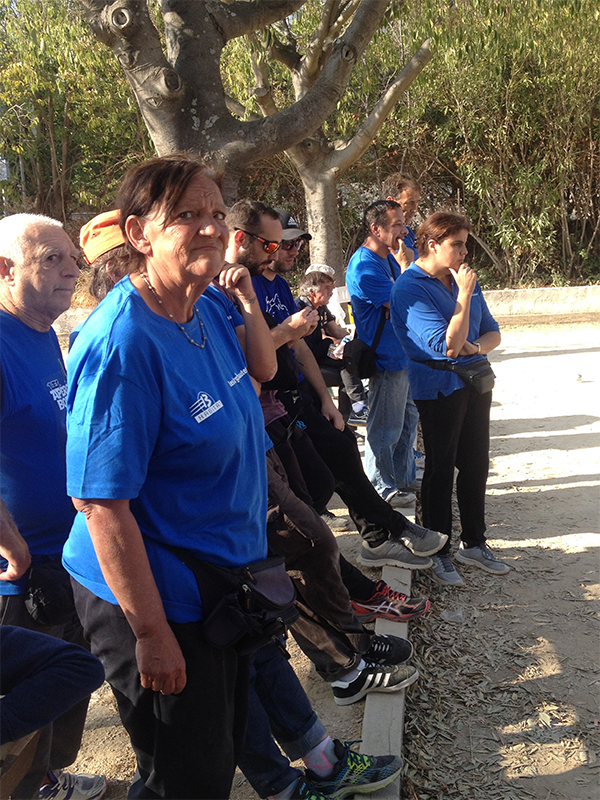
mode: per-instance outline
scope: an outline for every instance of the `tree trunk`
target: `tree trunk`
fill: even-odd
[[[345,282],[345,266],[343,262],[343,251],[341,229],[338,207],[338,185],[337,170],[322,171],[305,168],[300,175],[304,189],[307,211],[307,217],[309,230],[313,238],[310,244],[310,250],[311,262],[326,264],[335,269],[335,280],[336,286],[343,286]]]

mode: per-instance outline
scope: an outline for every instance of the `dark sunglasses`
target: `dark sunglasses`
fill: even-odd
[[[281,242],[281,249],[287,251],[297,247],[299,253],[306,243],[305,239],[301,238],[297,238],[290,240],[285,240]]]
[[[242,232],[256,240],[262,243],[263,250],[268,254],[274,254],[279,250],[281,243],[267,240],[262,237],[250,232],[244,230],[239,228],[234,229]]]

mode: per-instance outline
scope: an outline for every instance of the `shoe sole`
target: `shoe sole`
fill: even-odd
[[[443,548],[446,543],[448,539],[448,535],[444,534],[443,535],[444,538],[440,545],[432,549],[424,551],[418,551],[414,549],[414,546],[408,536],[404,537],[400,535],[399,539],[415,556],[422,557],[428,557],[432,556],[436,554]]]
[[[339,789],[328,796],[334,800],[336,800],[350,794],[367,794],[386,787],[398,778],[402,770],[402,765],[398,770],[385,778],[378,781],[366,784],[356,785],[348,785]],[[318,790],[318,785],[315,786]]]
[[[411,570],[428,569],[434,564],[430,559],[424,559],[424,564],[416,564],[406,563],[396,559],[387,558],[373,559],[363,559],[359,553],[357,559],[360,564],[368,567],[372,566],[373,567],[394,566]]]
[[[502,565],[507,568],[500,571],[496,570],[489,567],[476,560],[472,560],[460,554],[460,550],[454,554],[455,559],[462,564],[469,566],[474,566],[479,568],[491,574],[498,575],[505,575],[510,571],[510,567],[507,565]]]
[[[334,694],[334,700],[337,705],[343,706],[353,704],[363,699],[367,694],[374,693],[393,693],[401,690],[413,684],[419,677],[419,673],[417,669],[414,674],[408,678],[401,682],[392,686],[378,687],[368,688],[359,692],[355,695],[351,697],[337,698]]]
[[[355,617],[362,623],[367,622],[367,623],[377,619],[406,622],[410,621],[423,615],[430,609],[430,602],[427,600],[424,608],[413,612],[402,614],[382,613],[375,611],[362,614],[353,609]]]

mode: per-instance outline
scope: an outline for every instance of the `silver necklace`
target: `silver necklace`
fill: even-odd
[[[207,339],[203,322],[195,305],[194,306],[194,311],[200,325],[202,336],[202,343],[200,344],[190,337],[183,326],[176,321],[173,315],[167,311],[162,300],[150,282],[146,273],[139,271],[140,275],[143,279],[148,288],[154,296],[158,303],[163,309],[167,315],[176,325],[182,332],[190,343],[200,349],[204,349]]]

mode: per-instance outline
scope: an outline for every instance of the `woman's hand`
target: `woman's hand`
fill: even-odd
[[[177,694],[183,690],[187,682],[185,661],[178,643],[170,627],[166,625],[163,631],[138,638],[136,646],[136,659],[142,687],[146,689],[151,689],[164,695]]]
[[[462,263],[457,272],[450,267],[450,271],[459,289],[459,291],[469,296],[472,295],[476,285],[476,274],[466,263]]]
[[[233,290],[243,304],[251,304],[256,302],[256,294],[253,287],[251,277],[247,268],[238,264],[230,265],[226,265],[219,275],[219,284],[225,288]]]
[[[459,356],[468,356],[477,354],[480,352],[480,348],[477,345],[467,341],[463,346],[460,352],[459,351]]]

